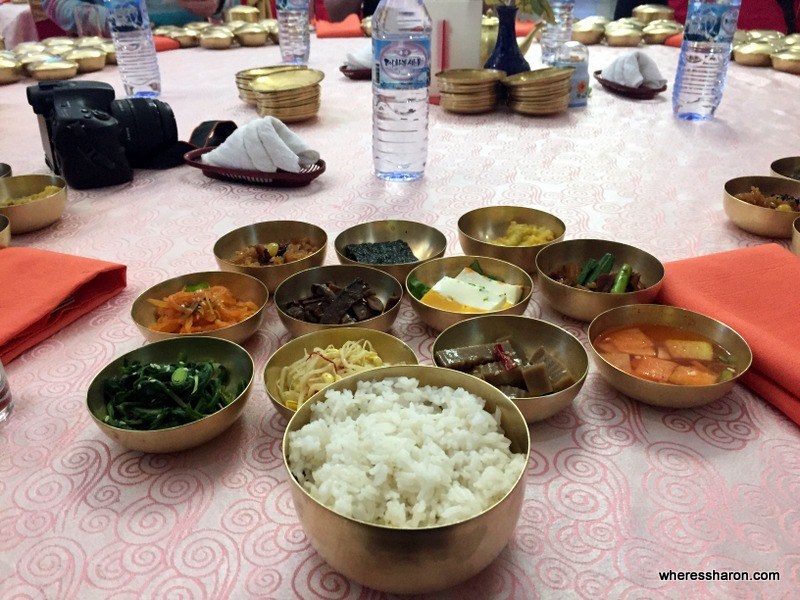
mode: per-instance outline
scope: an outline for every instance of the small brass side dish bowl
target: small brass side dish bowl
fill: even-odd
[[[752,187],[757,187],[764,195],[781,194],[789,194],[800,198],[800,181],[780,177],[756,176],[734,178],[724,185],[723,201],[724,209],[731,221],[741,229],[759,236],[789,239],[792,234],[792,223],[800,214],[796,212],[779,210],[757,206],[736,198],[736,194],[750,192]]]
[[[244,409],[251,390],[255,369],[252,358],[241,346],[220,338],[187,336],[180,338],[159,341],[136,349],[113,360],[94,378],[87,392],[87,408],[96,425],[106,436],[129,449],[153,453],[165,453],[182,451],[201,445],[221,434],[237,420]],[[181,356],[190,361],[214,360],[229,369],[231,390],[243,382],[243,391],[225,407],[210,415],[196,421],[175,427],[156,430],[131,430],[113,426],[103,422],[107,414],[103,390],[106,380],[120,373],[122,367],[133,362],[166,364],[176,362]]]
[[[98,48],[85,47],[72,49],[63,56],[66,60],[77,63],[79,73],[84,73],[102,70],[106,64],[106,53],[102,50]]]
[[[646,304],[654,301],[660,290],[665,273],[663,265],[657,258],[648,253],[633,246],[617,242],[597,239],[575,239],[552,244],[539,253],[536,264],[541,291],[554,310],[569,317],[584,321],[590,321],[599,314],[614,307],[631,304]],[[572,287],[555,281],[549,275],[563,265],[570,262],[575,263],[581,268],[591,258],[598,260],[606,253],[612,253],[615,258],[613,270],[617,270],[623,263],[629,263],[633,271],[641,273],[641,280],[647,287],[643,290],[618,294],[604,293]]]
[[[212,249],[219,266],[222,270],[244,273],[257,278],[263,282],[272,294],[285,279],[294,274],[312,267],[321,266],[325,258],[328,238],[324,230],[313,224],[296,221],[269,221],[248,225],[234,230],[219,238]],[[235,264],[231,262],[236,252],[257,244],[283,243],[308,237],[319,249],[305,258],[282,264],[249,267]]]
[[[570,405],[583,386],[588,370],[589,361],[587,352],[579,340],[562,328],[548,322],[522,316],[504,315],[490,315],[475,317],[459,322],[442,332],[436,339],[431,350],[435,362],[439,351],[495,342],[501,339],[508,338],[528,358],[537,348],[542,347],[553,356],[559,359],[576,382],[564,390],[543,396],[512,399],[523,415],[527,423],[531,424],[548,418]]]
[[[11,239],[11,233],[10,222],[6,216],[0,214],[0,248],[4,248],[9,246]]]
[[[770,55],[774,50],[770,43],[764,42],[750,42],[735,47],[733,51],[733,57],[736,63],[748,66],[771,66]]]
[[[349,327],[362,327],[383,331],[390,330],[399,313],[404,288],[397,279],[382,271],[371,267],[356,265],[326,265],[308,269],[292,275],[280,284],[275,291],[274,298],[279,318],[288,331],[295,337],[321,330]],[[381,314],[356,323],[346,324],[324,324],[305,321],[291,317],[285,310],[286,305],[292,301],[312,296],[311,285],[331,282],[343,289],[357,278],[364,281],[386,307],[389,298],[398,298],[397,302]]]
[[[721,322],[696,312],[669,306],[651,304],[623,306],[608,311],[598,316],[589,326],[588,333],[593,359],[601,374],[611,386],[627,396],[650,405],[671,408],[690,408],[709,403],[723,396],[731,390],[743,373],[747,371],[752,361],[752,353],[747,343],[737,332]],[[595,340],[606,331],[627,326],[633,327],[638,324],[653,324],[677,327],[709,338],[730,353],[737,374],[729,380],[709,385],[679,385],[660,383],[639,378],[614,366],[602,357],[595,345]]]
[[[777,160],[770,164],[771,175],[791,179],[796,181],[800,181],[800,156],[794,157],[786,157]]]
[[[490,206],[469,211],[460,217],[457,224],[460,245],[465,254],[470,255],[492,257],[509,262],[530,273],[535,273],[535,260],[540,250],[550,244],[563,240],[567,228],[563,221],[550,213],[532,208],[512,206]],[[521,224],[533,225],[550,229],[556,237],[551,241],[531,246],[508,246],[497,244],[492,241],[505,235],[506,230],[512,221]]]
[[[8,218],[11,224],[11,233],[15,235],[35,231],[51,225],[61,218],[67,201],[67,195],[66,182],[60,177],[52,175],[22,175],[0,178],[0,214]],[[54,186],[60,188],[56,192],[43,198],[22,204],[3,206],[4,201],[33,195],[41,192],[48,186]]]
[[[800,216],[793,222],[792,233],[791,250],[794,254],[800,256]]]
[[[493,561],[512,538],[524,498],[525,470],[505,496],[492,506],[475,516],[449,525],[418,528],[403,528],[378,525],[343,516],[314,499],[297,481],[291,473],[289,458],[290,444],[288,434],[300,429],[309,422],[314,405],[323,400],[327,390],[355,390],[358,382],[393,377],[414,377],[423,385],[444,386],[463,389],[484,399],[486,412],[500,411],[500,423],[505,435],[511,442],[511,452],[529,457],[530,441],[527,425],[517,407],[504,395],[491,385],[472,376],[447,369],[425,366],[397,366],[374,369],[340,380],[314,396],[299,409],[288,424],[283,440],[283,455],[294,505],[304,531],[312,546],[329,565],[347,577],[375,590],[398,594],[419,594],[444,590],[468,579],[481,571]]]
[[[182,338],[191,335],[197,337],[216,337],[236,343],[242,343],[256,333],[262,321],[264,310],[270,295],[265,285],[257,279],[243,273],[211,271],[192,273],[169,279],[154,286],[145,291],[134,301],[131,311],[132,319],[146,340],[151,342],[178,337]],[[156,323],[156,307],[149,303],[149,299],[160,300],[189,286],[194,286],[205,282],[210,286],[220,285],[229,289],[237,300],[252,301],[258,308],[254,314],[238,323],[211,331],[190,334],[168,333],[153,330],[149,327]]]
[[[431,226],[418,222],[399,220],[384,220],[358,224],[341,232],[334,240],[334,248],[340,263],[345,264],[369,266],[383,271],[403,282],[408,274],[417,266],[429,260],[443,256],[447,245],[447,240],[443,233]],[[346,247],[351,244],[385,242],[395,240],[401,240],[407,243],[418,260],[412,263],[382,264],[361,263],[346,257]]]
[[[0,85],[8,84],[16,82],[24,77],[24,72],[22,64],[18,60],[5,57],[0,57]]]
[[[509,262],[485,256],[451,256],[431,260],[413,269],[406,280],[406,290],[412,306],[423,322],[434,330],[441,331],[461,321],[483,314],[498,314],[519,315],[523,314],[531,298],[533,282],[529,274],[519,267]],[[422,302],[411,294],[407,283],[412,276],[428,287],[432,287],[445,276],[456,277],[463,268],[468,267],[476,261],[479,263],[481,268],[487,276],[495,278],[507,283],[522,286],[522,294],[519,302],[508,308],[488,313],[478,313],[456,312],[433,307]]]
[[[270,399],[275,409],[288,420],[295,414],[295,410],[288,407],[282,402],[278,384],[281,371],[313,351],[315,347],[325,348],[330,345],[340,349],[345,342],[364,340],[370,343],[385,365],[418,365],[418,358],[412,349],[398,338],[388,333],[361,327],[344,327],[333,329],[324,329],[298,337],[283,345],[271,355],[266,364],[263,375],[266,388]]]

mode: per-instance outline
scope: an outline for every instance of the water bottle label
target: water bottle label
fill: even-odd
[[[308,0],[276,0],[276,9],[279,10],[307,11],[309,6]]]
[[[149,18],[145,24],[145,13],[137,0],[132,2],[120,2],[108,3],[108,20],[110,30],[117,32],[136,31],[145,28],[150,30]]]
[[[374,68],[373,83],[382,89],[403,90],[428,87],[430,80],[430,40],[401,41],[383,40],[373,40]]]
[[[739,12],[739,8],[726,5],[693,2],[689,15],[686,20],[684,38],[686,41],[700,42],[731,43],[736,30]]]

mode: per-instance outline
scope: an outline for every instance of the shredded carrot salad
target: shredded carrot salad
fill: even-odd
[[[147,301],[156,307],[157,322],[149,329],[169,333],[195,333],[212,331],[235,324],[253,315],[258,309],[257,305],[251,301],[237,300],[229,289],[223,286],[211,286],[194,291],[180,291],[160,300],[151,298]]]

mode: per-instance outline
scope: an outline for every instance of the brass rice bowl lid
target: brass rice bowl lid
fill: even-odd
[[[31,76],[37,80],[68,79],[77,75],[79,64],[73,61],[61,60],[47,60],[33,63],[28,66],[28,70]]]
[[[31,52],[31,53],[18,54],[18,61],[27,69],[29,65],[46,60],[57,60],[59,57],[47,52]]]
[[[212,24],[207,22],[191,22],[184,25],[184,27],[192,30],[201,31],[213,26]]]
[[[609,19],[603,16],[594,15],[586,17],[577,22],[576,25],[582,25],[580,26],[589,25],[597,25],[603,27],[603,28],[610,22]]]
[[[581,32],[598,31],[603,32],[605,31],[605,27],[602,23],[582,20],[573,25],[572,32]]]
[[[684,26],[680,23],[676,21],[672,20],[659,19],[649,22],[645,29],[657,27],[664,28],[673,29],[678,33],[684,31]]]
[[[785,38],[785,34],[779,31],[775,30],[750,30],[748,33],[748,37],[750,41],[775,40]]]
[[[77,44],[77,39],[69,37],[61,36],[58,36],[47,38],[40,43],[48,47],[53,46],[61,46],[65,45],[74,46]]]
[[[629,27],[641,30],[645,27],[647,23],[640,19],[636,18],[628,17],[630,18],[622,18],[615,21],[609,24],[612,28],[616,26],[623,27]]]
[[[518,87],[542,85],[543,86],[553,85],[571,78],[574,69],[570,67],[549,67],[525,72],[509,76],[502,79],[502,83],[506,86],[514,88]]]
[[[782,41],[787,45],[800,45],[800,33],[796,33],[786,36]]]
[[[438,81],[448,83],[464,85],[482,85],[493,82],[499,81],[507,76],[505,72],[497,69],[451,69],[434,74]]]
[[[21,42],[14,47],[13,50],[16,54],[38,53],[46,51],[46,47],[43,43],[39,42]]]
[[[76,48],[74,44],[69,44],[63,45],[51,45],[47,47],[47,52],[52,54],[63,58],[65,54],[72,52]]]
[[[106,43],[112,43],[110,39],[99,36],[88,36],[75,39],[75,45],[78,47],[87,47],[100,46]]]

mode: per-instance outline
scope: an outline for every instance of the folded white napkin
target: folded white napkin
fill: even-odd
[[[638,50],[624,53],[602,70],[601,77],[618,84],[634,88],[643,87],[657,89],[666,84],[666,80],[662,76],[655,62],[643,52]]]
[[[310,166],[319,161],[319,153],[313,150],[281,121],[273,116],[267,116],[252,121],[236,130],[218,147],[202,156],[202,161],[213,166],[228,168],[274,172],[280,169],[294,173],[300,172],[302,168]]]
[[[354,53],[347,53],[346,58],[345,66],[350,69],[371,69],[373,65],[373,59],[372,48],[371,44],[361,48],[360,50]]]

